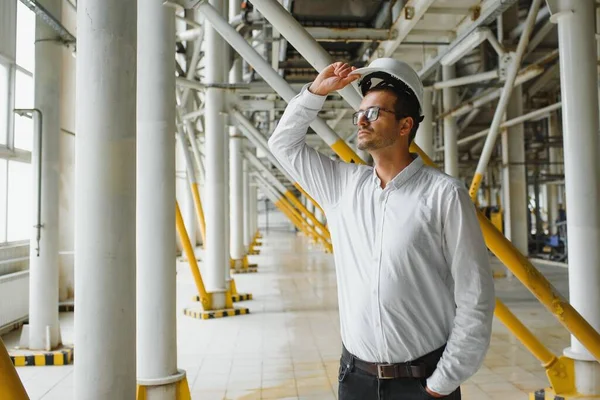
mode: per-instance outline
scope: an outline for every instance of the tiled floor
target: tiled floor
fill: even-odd
[[[250,258],[259,264],[259,273],[236,276],[238,291],[253,293],[254,301],[240,303],[250,308],[251,315],[205,321],[197,320],[178,314],[178,365],[187,371],[190,388],[194,399],[335,399],[337,395],[337,376],[340,345],[335,276],[332,257],[307,241],[288,232],[270,232],[263,240],[261,255]],[[528,392],[547,386],[543,367],[495,319],[492,345],[482,369],[463,386],[463,398],[469,400],[501,399],[526,400]],[[569,341],[569,336],[553,317],[539,305],[517,280],[501,279],[496,281],[497,293],[520,319],[556,354],[560,354]],[[32,399],[73,399],[73,366],[60,367],[20,367],[18,371]],[[179,264],[178,269],[178,310],[191,304],[190,300],[195,291],[187,264]],[[542,270],[566,296],[567,270],[546,267]],[[65,343],[72,340],[73,313],[61,314]],[[7,338],[7,345],[14,344],[19,335],[14,333]]]

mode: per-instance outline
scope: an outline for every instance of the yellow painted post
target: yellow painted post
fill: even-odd
[[[313,222],[316,227],[320,229],[323,235],[330,241],[330,234],[327,228],[301,203],[290,191],[285,191],[284,195],[300,212],[304,214]]]
[[[206,241],[206,225],[204,212],[199,191],[199,184],[195,183],[191,183],[191,189],[195,206],[197,216],[199,225],[200,231],[202,238],[203,247],[205,247]]]
[[[193,275],[203,309],[206,311],[212,310],[212,299],[210,295],[206,290],[198,267],[196,257],[184,224],[180,209],[176,201],[176,226],[184,251],[189,262],[191,271]]]
[[[29,400],[28,396],[17,372],[11,360],[2,340],[0,338],[0,399],[23,400]]]

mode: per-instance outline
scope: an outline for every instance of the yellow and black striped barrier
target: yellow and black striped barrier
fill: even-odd
[[[210,319],[221,318],[233,316],[249,314],[250,310],[247,308],[234,308],[230,309],[211,311],[199,311],[192,309],[184,309],[184,315],[194,318],[203,320]]]
[[[10,358],[14,366],[20,367],[23,366],[48,366],[67,365],[72,363],[73,359],[73,348],[67,348],[62,350],[37,354],[25,355],[10,355]]]
[[[235,294],[231,294],[232,302],[236,302],[247,301],[252,300],[252,294],[241,294],[239,293]],[[198,302],[200,301],[200,296],[197,295],[193,297],[193,301]]]

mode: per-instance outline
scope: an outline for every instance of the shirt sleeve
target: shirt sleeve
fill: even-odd
[[[426,383],[430,389],[443,395],[448,395],[469,378],[481,367],[490,344],[495,298],[494,284],[487,249],[481,231],[473,204],[466,189],[453,187],[447,198],[448,202],[441,207],[445,217],[443,228],[443,250],[454,280],[454,295],[456,306],[456,313],[452,330],[442,357],[438,363],[435,371]]]
[[[311,93],[306,85],[298,95],[291,100],[268,142],[269,148],[275,157],[283,167],[304,189],[310,195],[323,207],[335,205],[340,199],[345,182],[352,164],[333,160],[307,145],[305,140],[309,125],[315,120],[324,103],[326,96],[321,96]]]

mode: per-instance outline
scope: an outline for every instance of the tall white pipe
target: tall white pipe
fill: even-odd
[[[137,1],[133,0],[88,0],[79,2],[77,12],[77,55],[76,82],[77,114],[75,218],[75,285],[77,292],[75,299],[75,345],[77,349],[77,360],[74,371],[74,398],[90,400],[99,399],[135,398],[136,392],[136,118]]]
[[[600,248],[600,210],[598,206],[600,199],[600,166],[598,128],[598,103],[595,31],[595,2],[575,0],[562,0],[557,2],[558,11],[552,17],[553,22],[558,22],[561,88],[561,95],[563,102],[563,129],[567,215],[570,303],[596,330],[600,330]],[[594,358],[573,335],[570,346],[564,353],[575,359],[576,390],[582,394],[600,394],[600,363],[590,362]]]
[[[444,133],[444,162],[445,166],[444,170],[446,174],[457,178],[459,174],[458,161],[457,128],[455,118],[451,116],[446,116],[443,121]],[[452,87],[442,89],[443,95],[443,106],[445,111],[452,110],[456,105],[456,89]],[[442,73],[444,81],[455,78],[455,65],[443,66]]]
[[[548,211],[548,218],[549,230],[551,235],[556,235],[558,231],[556,224],[556,221],[558,217],[558,187],[555,185],[548,185],[548,203],[547,207]],[[559,162],[559,149],[554,145],[549,148],[549,163],[550,161],[549,170],[550,174],[554,176],[559,174],[559,166],[555,163]],[[558,117],[556,113],[552,113],[548,119],[549,137],[555,139],[559,136]]]
[[[226,267],[229,268],[228,250],[226,226],[226,214],[229,208],[226,196],[226,168],[224,160],[226,134],[223,116],[225,94],[223,90],[212,87],[207,87],[205,95],[205,136],[206,180],[205,184],[206,200],[206,221],[207,239],[205,255],[206,273],[205,284],[209,292],[222,291],[226,289]],[[225,43],[210,24],[205,24],[206,55],[205,80],[207,84],[221,83],[225,82],[224,60],[222,54]],[[224,297],[220,302],[221,295],[213,299],[215,308],[221,308],[225,306]],[[211,0],[210,3],[219,13],[222,9],[222,0]]]
[[[29,341],[29,349],[40,350],[47,349],[47,343],[55,349],[61,342],[58,312],[59,270],[58,260],[59,194],[60,181],[59,176],[60,150],[60,96],[61,80],[60,73],[55,72],[62,70],[62,48],[53,29],[37,16],[36,21],[36,42],[35,47],[36,67],[34,77],[34,105],[41,113],[41,139],[36,133],[32,165],[36,182],[34,192],[41,201],[41,206],[35,202],[33,222],[38,220],[38,207],[40,207],[40,239],[38,244],[37,237],[37,227],[34,227],[30,244]],[[61,0],[45,0],[40,3],[54,15],[61,15]],[[38,163],[38,155],[41,151],[41,169]],[[41,187],[36,183],[41,179]]]
[[[250,219],[251,215],[250,204],[250,167],[247,160],[243,159],[243,225],[243,242],[246,253],[252,240],[252,236]]]
[[[224,217],[225,245],[223,250],[225,251],[224,257],[226,261],[225,272],[226,288],[230,290],[231,272],[231,267],[230,263],[231,257],[230,247],[231,239],[230,230],[231,217],[230,213],[231,208],[230,171],[230,134],[233,127],[227,125],[228,117],[224,114],[222,114],[224,130],[225,135],[223,145],[223,159],[222,159],[224,170],[224,183],[223,188],[225,204]]]
[[[137,377],[142,380],[166,378],[177,374],[176,299],[176,280],[174,262],[176,254],[175,241],[175,143],[175,77],[173,59],[173,45],[175,38],[175,17],[173,8],[164,6],[159,2],[147,2],[139,1],[138,6],[138,64],[145,66],[139,69],[137,89],[137,126],[138,130],[137,151],[137,262]],[[147,399],[176,400],[176,385],[172,384],[147,387]]]
[[[242,260],[245,254],[244,241],[244,212],[243,162],[244,140],[243,136],[235,126],[231,126],[229,131],[230,137],[230,191],[230,252],[232,260]],[[235,83],[242,82],[242,62],[241,58],[236,58],[229,75],[229,83]],[[240,2],[237,0],[229,0],[229,18],[231,19],[240,13]]]
[[[527,203],[528,195],[525,168],[524,126],[520,124],[508,128],[508,132],[504,134],[502,144],[505,148],[506,154],[506,161],[503,165],[503,173],[504,179],[503,186],[506,191],[504,197],[504,218],[508,222],[506,235],[517,249],[523,254],[528,255],[528,226],[527,221],[528,210]],[[507,107],[507,118],[514,118],[523,114],[523,101],[522,86],[514,88]]]
[[[243,194],[244,189],[243,184],[243,152],[244,140],[242,136],[236,135],[231,137],[230,161],[231,165],[231,225],[231,257],[235,260],[241,260],[245,254],[244,247],[244,234],[243,229],[244,219]]]
[[[252,239],[256,233],[258,229],[258,191],[256,186],[252,185],[250,188],[250,198],[249,196],[250,204],[250,233]]]
[[[425,117],[419,126],[415,139],[415,143],[430,157],[434,157],[433,142],[433,114],[432,95],[433,91],[429,89],[425,89],[423,93],[423,106],[422,115]]]

